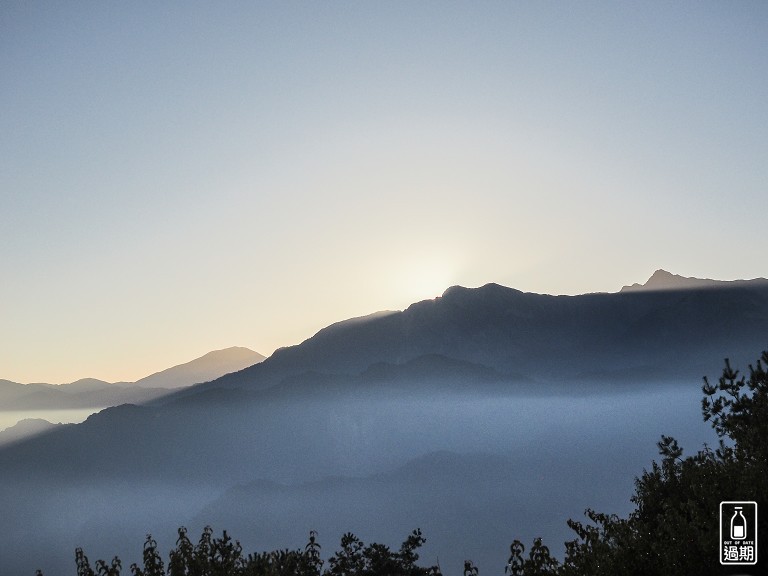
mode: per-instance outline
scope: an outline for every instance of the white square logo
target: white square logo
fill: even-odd
[[[720,505],[720,564],[725,565],[753,565],[757,563],[757,503],[752,501],[723,501]]]

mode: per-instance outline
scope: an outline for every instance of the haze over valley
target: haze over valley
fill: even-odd
[[[564,520],[578,517],[588,507],[626,515],[634,477],[656,457],[655,445],[661,434],[672,435],[692,451],[716,439],[700,415],[701,376],[718,376],[725,355],[743,367],[760,355],[768,325],[768,281],[761,279],[737,283],[697,283],[659,271],[643,286],[615,293],[557,296],[526,293],[494,284],[472,289],[452,286],[439,298],[417,302],[402,311],[379,313],[332,324],[300,344],[282,349],[263,361],[211,381],[180,388],[138,404],[124,404],[101,411],[80,424],[61,427],[0,449],[2,501],[8,504],[0,526],[7,532],[3,562],[14,574],[42,568],[49,574],[71,568],[73,547],[82,545],[93,558],[115,555],[132,562],[145,533],[151,532],[164,549],[173,545],[177,526],[186,525],[193,534],[207,524],[230,531],[250,550],[302,547],[309,530],[316,530],[330,547],[348,530],[365,539],[397,543],[412,530],[421,527],[428,539],[422,557],[456,570],[469,555],[481,569],[493,570],[505,564],[509,541],[543,536],[554,546],[572,537]]]
[[[169,393],[172,389],[208,381],[252,365],[263,360],[264,356],[243,347],[233,347],[212,352],[186,363],[175,366],[133,382],[110,383],[86,377],[70,384],[57,385],[38,383],[22,384],[0,379],[0,445],[43,431],[55,424],[80,422],[95,411],[111,406],[144,403]]]
[[[74,576],[77,546],[94,562],[119,556],[125,576],[151,533],[166,564],[181,525],[194,543],[207,525],[242,542],[243,553],[303,548],[314,529],[327,570],[345,532],[396,551],[415,528],[423,531],[420,567],[439,563],[444,576],[459,576],[470,558],[483,576],[504,573],[513,539],[530,545],[539,535],[558,559],[586,508],[626,518],[637,538],[613,560],[586,558],[584,575],[598,564],[611,574],[624,571],[623,557],[656,558],[655,524],[635,521],[635,478],[656,470],[661,435],[674,436],[686,452],[665,440],[666,466],[649,491],[648,518],[666,520],[675,533],[661,544],[668,562],[636,567],[644,575],[663,565],[663,575],[717,570],[711,517],[721,500],[768,499],[768,454],[754,438],[768,434],[768,415],[754,409],[741,451],[724,465],[711,450],[694,462],[685,457],[719,442],[712,424],[728,420],[732,404],[703,422],[702,376],[718,382],[726,358],[745,375],[768,346],[768,275],[765,267],[768,166],[768,2],[565,2],[453,1],[70,2],[3,0],[0,11],[0,576]],[[690,494],[669,484],[683,468]],[[687,499],[691,494],[700,515],[692,521]]]

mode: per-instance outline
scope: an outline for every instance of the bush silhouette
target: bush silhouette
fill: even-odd
[[[170,551],[167,572],[154,539],[148,534],[143,551],[143,568],[133,563],[130,568],[132,576],[318,576],[322,574],[330,576],[371,576],[375,575],[410,576],[423,576],[440,574],[438,567],[423,568],[415,565],[419,557],[416,551],[426,541],[419,530],[414,530],[402,544],[399,550],[394,552],[384,545],[375,543],[366,545],[350,532],[341,538],[341,548],[328,561],[329,569],[322,573],[323,561],[320,557],[320,545],[315,532],[310,532],[308,542],[303,550],[279,550],[243,556],[241,545],[224,531],[222,537],[215,538],[211,527],[205,528],[197,544],[193,545],[188,536],[186,528],[182,527],[178,531],[178,537],[175,548]],[[94,570],[81,548],[76,549],[77,576],[120,576],[121,562],[116,556],[109,565],[103,560],[96,561]]]

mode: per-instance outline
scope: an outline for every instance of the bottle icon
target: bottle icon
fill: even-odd
[[[747,538],[747,525],[746,520],[741,511],[742,507],[734,507],[734,514],[731,520],[731,538],[734,540],[742,540]]]

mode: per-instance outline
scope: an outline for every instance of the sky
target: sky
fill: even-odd
[[[266,355],[280,347],[296,344],[333,322],[438,296],[450,285],[474,287],[494,282],[526,291],[553,294],[618,291],[623,285],[645,281],[658,267],[685,276],[725,279],[767,277],[768,149],[768,2],[666,2],[360,2],[47,2],[7,0],[0,7],[0,380],[64,383],[85,377],[127,382],[227,346],[246,346]]]

